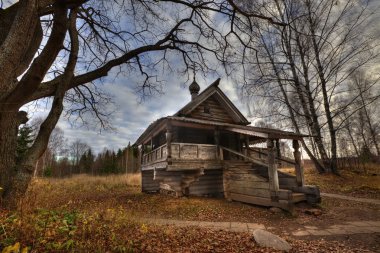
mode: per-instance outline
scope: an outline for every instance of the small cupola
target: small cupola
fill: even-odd
[[[195,80],[195,77],[193,81],[190,85],[189,88],[189,90],[191,95],[191,99],[194,100],[198,95],[200,90],[200,86],[198,84]]]

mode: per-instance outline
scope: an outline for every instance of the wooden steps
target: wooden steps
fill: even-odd
[[[297,187],[296,183],[295,176],[281,172],[278,173],[280,189],[277,191],[271,191],[267,168],[251,162],[239,160],[235,161],[229,160],[224,163],[225,167],[223,176],[225,199],[238,201],[257,205],[268,206],[274,206],[291,211],[295,203],[306,201],[307,197],[305,193],[292,191],[292,187]]]

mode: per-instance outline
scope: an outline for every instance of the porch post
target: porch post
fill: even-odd
[[[217,126],[214,131],[214,140],[216,147],[216,159],[219,160],[220,158],[220,154],[219,150],[220,148],[220,132]]]
[[[277,166],[275,160],[276,152],[274,147],[274,143],[273,139],[268,139],[267,141],[268,155],[268,168],[269,182],[269,186],[271,193],[271,198],[274,202],[279,200],[278,192],[279,194],[279,181],[278,177]]]
[[[304,184],[304,171],[301,160],[301,152],[299,151],[299,147],[300,147],[299,143],[297,140],[293,140],[294,157],[295,161],[295,168],[297,185],[299,186],[303,186]]]
[[[250,157],[249,141],[249,136],[247,135],[245,136],[245,140],[246,154],[245,155],[249,157]]]
[[[171,152],[172,154],[171,149],[172,133],[172,127],[170,121],[168,121],[166,131],[166,136],[167,152],[167,157],[168,161],[171,160],[172,157]]]
[[[144,145],[143,143],[139,149],[139,154],[140,164],[144,165],[145,164],[144,157]]]
[[[281,158],[280,142],[279,139],[276,139],[276,149],[277,153],[276,156],[277,158]],[[282,166],[280,165],[282,165],[280,160],[276,160],[278,161],[278,165],[281,169]]]

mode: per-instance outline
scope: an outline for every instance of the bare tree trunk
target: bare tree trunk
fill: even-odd
[[[263,46],[271,63],[272,68],[274,72],[279,86],[289,113],[290,119],[296,132],[296,133],[300,133],[300,130],[294,113],[294,109],[293,109],[289,100],[288,95],[284,87],[284,85],[281,79],[280,74],[277,68],[273,58],[269,49],[265,43],[264,39],[263,41]],[[324,167],[310,150],[304,141],[301,142],[305,150],[308,155],[315,165],[316,169],[321,173],[325,172],[325,168]]]
[[[328,157],[322,141],[321,129],[318,123],[313,121],[313,118],[317,118],[314,111],[312,116],[307,106],[308,102],[306,102],[299,78],[298,79],[297,68],[295,64],[291,47],[289,39],[287,34],[284,34],[285,38],[284,39],[286,49],[287,57],[289,61],[292,73],[297,94],[299,98],[304,114],[307,124],[311,127],[313,138],[317,146],[322,159],[324,162],[328,160]]]
[[[354,148],[356,156],[359,157],[360,154],[354,139],[352,134],[352,130],[348,127],[348,131],[347,131],[350,138],[352,144]]]
[[[316,39],[315,25],[312,18],[311,7],[311,3],[307,0],[306,4],[308,8],[308,17],[310,28],[312,43],[313,48],[317,65],[317,70],[321,85],[321,88],[323,96],[323,103],[329,131],[331,146],[330,151],[331,149],[330,168],[331,172],[338,173],[337,168],[337,150],[336,131],[334,127],[333,120],[331,113],[329,99],[327,92],[327,82],[325,78],[324,73],[323,66],[321,62],[320,53]]]
[[[362,110],[364,111],[364,115],[367,121],[369,130],[370,130],[370,134],[378,156],[380,156],[380,152],[379,145],[378,145],[376,133],[374,129],[372,124],[372,120],[368,112],[366,103],[363,95],[363,91],[361,88],[359,83],[357,83],[357,87],[358,87],[362,105],[363,106]]]

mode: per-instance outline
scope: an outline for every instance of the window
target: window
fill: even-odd
[[[208,104],[205,104],[204,109],[204,113],[210,114],[210,108]]]

